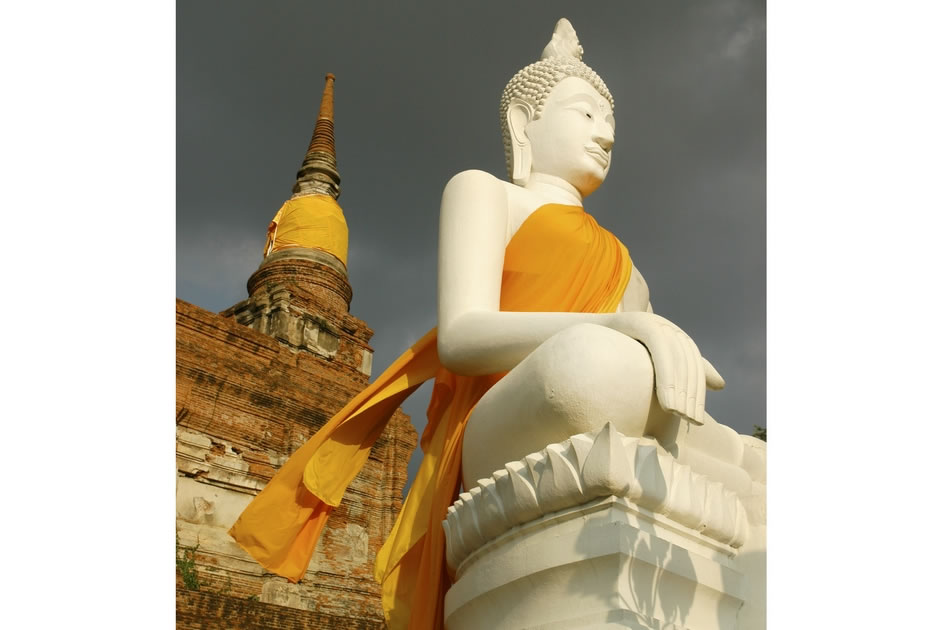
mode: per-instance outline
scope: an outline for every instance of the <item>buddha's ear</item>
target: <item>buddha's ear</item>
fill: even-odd
[[[525,131],[527,124],[531,121],[533,112],[531,106],[523,100],[515,98],[511,101],[507,113],[507,122],[510,133],[513,166],[512,171],[512,182],[520,186],[526,184],[531,171],[531,147]]]

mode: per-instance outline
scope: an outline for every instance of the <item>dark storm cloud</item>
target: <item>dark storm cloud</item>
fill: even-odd
[[[310,136],[327,71],[336,74],[335,129],[344,208],[350,231],[349,275],[355,293],[351,311],[375,329],[375,374],[435,322],[436,231],[440,192],[451,175],[475,167],[504,177],[505,168],[498,122],[498,95],[514,71],[537,59],[559,17],[570,18],[585,49],[584,60],[604,78],[616,100],[617,129],[614,161],[608,181],[586,203],[586,208],[628,245],[635,263],[648,280],[655,310],[683,327],[728,380],[726,391],[708,394],[708,408],[716,418],[744,433],[765,422],[765,11],[764,2],[720,2],[470,3],[306,3],[206,2],[178,4],[177,296],[216,312],[246,297],[245,281],[260,262],[266,227],[290,190]],[[426,401],[418,394],[405,407],[422,427]]]

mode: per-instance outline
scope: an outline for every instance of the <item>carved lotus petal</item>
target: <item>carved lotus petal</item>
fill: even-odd
[[[672,518],[682,524],[692,528],[698,526],[702,518],[703,507],[705,502],[705,478],[700,475],[693,475],[691,469],[688,465],[682,465],[677,468],[670,494],[673,508]]]
[[[529,454],[523,460],[527,466],[530,476],[530,482],[533,486],[537,486],[538,481],[540,474],[539,470],[544,464],[543,460],[545,451],[543,449],[542,451]]]
[[[457,567],[461,558],[466,556],[465,549],[457,549],[461,544],[461,534],[460,529],[456,523],[457,516],[455,506],[448,506],[446,517],[442,522],[446,549],[446,557],[447,565],[451,567]]]
[[[447,558],[450,565],[454,567],[458,565],[462,558],[468,556],[471,551],[465,543],[463,537],[464,529],[462,525],[459,511],[456,504],[448,508],[446,518],[443,522],[449,525],[449,529],[445,530],[447,534]]]
[[[594,441],[590,435],[586,433],[572,436],[569,440],[574,451],[577,470],[581,471],[586,484],[586,477],[583,472],[587,457],[594,443]]]
[[[481,490],[477,487],[467,492],[462,493],[458,496],[465,505],[459,511],[463,528],[463,538],[466,548],[473,551],[481,546],[487,541],[482,535],[479,527],[478,516],[475,509],[470,509],[473,501],[481,495]]]
[[[667,501],[670,489],[665,479],[660,465],[658,449],[654,443],[647,443],[641,440],[636,450],[635,475],[643,490],[642,494],[637,500],[638,504],[648,509],[657,510]]]
[[[723,498],[725,513],[725,524],[724,528],[717,539],[729,543],[737,536],[738,516],[738,509],[739,502],[737,496],[734,492],[723,487]]]
[[[655,508],[655,511],[665,514],[670,512],[671,499],[670,499],[674,481],[678,466],[675,461],[670,455],[660,452],[658,456],[658,461],[662,476],[667,490],[664,501]]]
[[[530,472],[525,464],[520,461],[506,464],[503,470],[495,474],[496,487],[503,504],[508,512],[512,517],[511,525],[515,525],[539,518],[542,514],[538,501],[534,486],[532,485]]]
[[[630,492],[633,473],[628,456],[628,452],[621,437],[610,421],[598,432],[584,461],[581,472],[588,497],[615,495],[615,496],[627,496]]]
[[[503,506],[494,479],[483,479],[478,482],[481,491],[481,495],[475,506],[482,536],[487,540],[497,537],[506,531],[511,525],[507,520]]]
[[[708,482],[706,486],[706,495],[702,519],[696,529],[715,540],[725,538],[724,532],[733,530],[735,524],[733,520],[728,522],[731,516],[725,506],[726,500],[724,486],[717,482]]]
[[[537,493],[539,504],[544,513],[549,513],[575,504],[575,497],[580,497],[582,493],[581,484],[573,463],[565,455],[566,451],[563,444],[556,444],[546,447],[547,456],[539,472],[539,478],[537,486]]]
[[[733,548],[739,548],[744,545],[748,537],[749,531],[749,518],[746,510],[740,498],[736,497],[734,502],[735,518],[735,531],[729,543]]]

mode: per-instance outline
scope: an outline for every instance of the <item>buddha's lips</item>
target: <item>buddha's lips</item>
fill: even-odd
[[[589,145],[585,147],[586,152],[594,158],[604,167],[608,167],[610,158],[609,154],[600,147],[596,145]]]

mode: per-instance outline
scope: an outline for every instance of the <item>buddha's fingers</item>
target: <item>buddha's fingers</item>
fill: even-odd
[[[645,325],[635,330],[635,338],[646,346],[653,362],[657,398],[660,405],[665,411],[681,416],[691,421],[697,422],[698,418],[694,418],[697,400],[690,408],[690,397],[694,398],[698,383],[695,379],[690,387],[690,379],[699,373],[698,352],[691,340],[674,324],[659,316],[653,316],[647,319],[655,325]]]
[[[697,359],[697,364],[700,368],[697,383],[697,387],[695,399],[696,405],[694,420],[700,425],[706,422],[704,409],[705,407],[705,402],[707,378],[707,363],[700,355]]]
[[[668,412],[676,412],[676,381],[674,371],[674,351],[673,336],[671,329],[665,326],[659,325],[650,330],[642,341],[649,351],[652,359],[656,384],[657,399],[661,407]]]
[[[708,360],[703,357],[704,368],[705,370],[705,383],[708,388],[714,390],[722,390],[725,386],[725,380]]]
[[[678,384],[677,389],[677,408],[679,412],[688,418],[690,415],[688,409],[688,398],[690,390],[690,367],[691,359],[684,333],[678,329],[674,331],[675,333],[675,339],[678,350],[678,362],[676,366],[675,372]]]
[[[680,330],[677,333],[680,343],[684,350],[686,359],[685,368],[686,388],[685,392],[686,398],[684,407],[687,418],[700,423],[701,419],[696,416],[696,408],[698,385],[700,379],[704,380],[704,373],[697,347],[690,337]]]
[[[688,382],[688,367],[689,359],[686,345],[683,340],[683,334],[677,327],[673,326],[664,326],[663,330],[669,344],[672,349],[673,373],[674,378],[675,394],[672,410],[679,414],[687,416]]]

